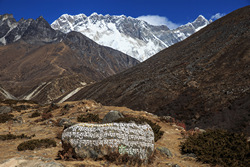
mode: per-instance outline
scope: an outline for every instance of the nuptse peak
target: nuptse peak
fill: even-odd
[[[192,23],[188,23],[177,28],[171,31],[167,26],[157,26],[151,25],[144,21],[134,18],[123,15],[118,16],[114,15],[105,15],[94,13],[87,17],[85,14],[72,15],[64,14],[52,23],[51,26],[53,29],[63,31],[61,32],[67,33],[71,31],[75,31],[80,32],[85,35],[99,44],[106,46],[111,47],[129,55],[139,60],[139,61],[143,61],[165,48],[183,40],[207,25],[211,22],[201,15]]]

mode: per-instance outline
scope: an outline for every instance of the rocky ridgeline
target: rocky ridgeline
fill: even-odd
[[[70,148],[73,148],[76,158],[89,158],[98,159],[107,156],[112,153],[117,153],[121,155],[129,154],[127,156],[134,158],[138,158],[147,163],[149,158],[152,156],[154,149],[154,133],[151,127],[147,124],[123,123],[92,124],[86,123],[82,123],[74,125],[68,128],[63,131],[62,136],[63,147],[65,151],[70,150]]]

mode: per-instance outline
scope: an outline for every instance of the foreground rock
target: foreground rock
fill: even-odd
[[[0,114],[10,113],[12,110],[12,108],[8,106],[0,106]]]
[[[8,160],[7,160],[0,164],[0,167],[64,167],[64,165],[60,164],[61,163],[51,162],[44,162],[40,160],[30,160],[20,157],[14,157],[16,158],[12,158]]]
[[[121,118],[125,118],[124,117],[121,112],[113,110],[110,111],[110,112],[106,114],[102,121],[102,123],[110,123],[115,121]]]
[[[111,154],[117,153],[117,157],[121,156],[126,154],[133,159],[139,159],[146,163],[147,163],[149,158],[152,156],[154,149],[154,134],[152,128],[147,124],[140,124],[140,125],[133,123],[119,123],[99,124],[95,124],[81,123],[70,127],[64,130],[62,134],[62,141],[65,154],[70,155],[75,158],[91,158],[96,159],[105,158],[105,156],[109,156]]]

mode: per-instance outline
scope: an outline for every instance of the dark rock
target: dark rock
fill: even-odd
[[[190,154],[185,154],[181,157],[186,157],[197,158],[197,156],[193,153],[188,153]]]
[[[8,113],[12,112],[12,108],[8,106],[0,106],[0,114]]]
[[[174,122],[174,118],[170,116],[161,116],[160,118],[161,120],[166,122],[169,123],[173,123]]]
[[[61,126],[67,125],[72,123],[69,119],[63,118],[59,121],[58,126],[63,127]]]
[[[22,124],[23,122],[24,124],[24,121],[22,117],[23,116],[18,116],[14,118],[14,122]]]
[[[102,123],[109,123],[113,122],[118,119],[120,118],[124,118],[124,116],[120,113],[122,112],[111,110],[110,112],[105,115],[102,121]]]
[[[177,164],[173,164],[175,165],[172,165],[172,167],[181,167]]]
[[[172,157],[173,156],[171,152],[168,148],[162,147],[157,147],[157,151],[158,150],[163,154],[167,155],[168,157]]]
[[[50,105],[50,109],[53,110],[60,108],[60,106],[59,105],[55,103],[51,103]]]
[[[65,104],[63,108],[68,111],[69,109],[74,107],[74,105],[72,105],[66,104],[66,106]]]

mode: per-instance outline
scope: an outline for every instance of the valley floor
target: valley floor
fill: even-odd
[[[66,166],[71,166],[75,167],[86,166],[96,167],[103,166],[118,166],[105,160],[100,161],[95,161],[90,159],[86,159],[83,161],[70,161],[56,160],[58,151],[63,149],[62,148],[61,140],[57,138],[58,134],[64,129],[55,123],[62,118],[70,119],[73,122],[77,122],[77,116],[89,113],[98,114],[101,119],[111,110],[115,110],[120,111],[123,115],[136,117],[141,116],[159,124],[164,132],[163,137],[155,143],[155,148],[159,147],[159,146],[168,148],[174,157],[168,157],[156,149],[155,150],[155,158],[152,164],[147,166],[172,166],[176,164],[182,167],[208,167],[209,165],[196,162],[195,158],[184,156],[181,154],[179,144],[185,140],[182,134],[185,130],[173,124],[163,122],[156,116],[144,111],[134,111],[124,107],[103,106],[100,104],[93,101],[82,100],[84,101],[69,102],[58,104],[58,108],[53,110],[52,113],[53,117],[47,120],[41,121],[41,117],[30,118],[31,114],[35,111],[41,112],[49,108],[49,106],[41,106],[34,104],[24,104],[18,103],[12,106],[26,105],[28,109],[17,111],[11,111],[17,121],[11,121],[6,123],[2,123],[0,127],[0,135],[11,133],[11,134],[18,135],[24,134],[30,136],[34,134],[36,136],[31,139],[39,139],[50,138],[55,140],[57,144],[56,147],[23,151],[18,151],[16,146],[29,139],[20,139],[0,141],[0,167],[10,165],[14,166],[21,162],[13,159],[11,162],[9,159],[16,157],[22,158],[28,160],[33,160],[47,162],[53,162],[60,163]],[[6,160],[9,160],[7,164]]]

